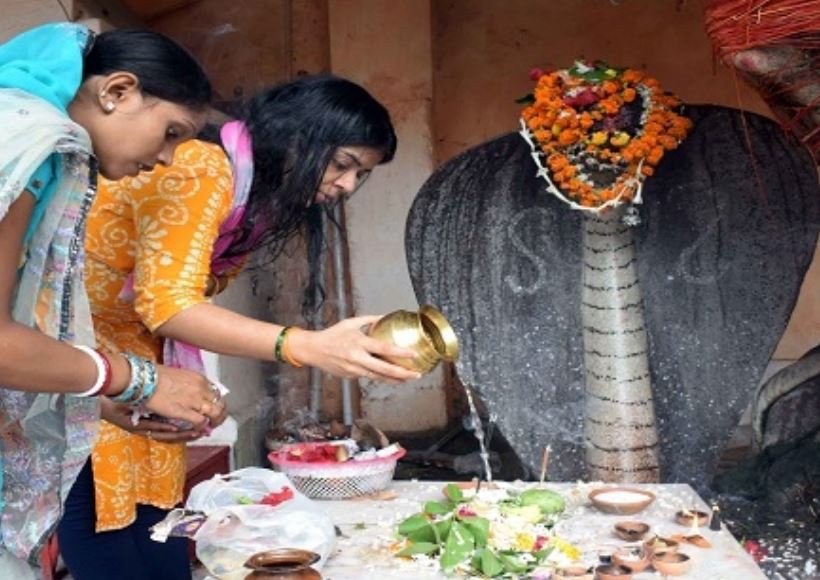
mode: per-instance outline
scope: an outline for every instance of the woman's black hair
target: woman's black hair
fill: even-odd
[[[317,222],[316,215],[325,208],[312,203],[328,166],[337,148],[345,146],[362,146],[382,151],[381,163],[389,162],[394,156],[397,143],[395,132],[387,110],[362,87],[350,81],[330,75],[301,77],[294,81],[261,91],[246,104],[239,116],[245,123],[251,135],[253,151],[254,175],[242,230],[232,233],[234,240],[228,254],[238,256],[265,246],[267,251],[264,261],[272,260],[280,253],[286,241],[296,233]],[[261,237],[249,235],[253,229],[261,233]],[[315,234],[315,227],[310,227],[311,234]]]
[[[83,81],[94,75],[104,75],[119,71],[130,72],[138,78],[141,90],[151,96],[195,109],[202,109],[210,104],[212,97],[212,88],[209,80],[199,63],[181,46],[166,36],[147,29],[117,29],[98,34],[91,40],[83,61]]]

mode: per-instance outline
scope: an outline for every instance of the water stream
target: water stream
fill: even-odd
[[[480,453],[484,469],[484,479],[488,482],[492,482],[492,473],[489,460],[489,453],[486,447],[484,429],[479,415],[475,403],[471,386],[465,384],[464,386],[470,410],[470,414],[473,431],[479,443]]]

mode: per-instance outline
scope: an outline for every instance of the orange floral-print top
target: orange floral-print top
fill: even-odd
[[[162,354],[162,340],[152,332],[178,313],[205,300],[212,250],[219,228],[231,209],[233,190],[231,166],[227,156],[219,146],[194,140],[178,146],[173,165],[114,182],[100,179],[98,194],[88,220],[86,244],[86,281],[97,340],[101,347],[114,351],[128,351],[157,361]],[[185,445],[163,443],[127,432],[103,421],[99,440],[92,454],[96,501],[97,531],[119,529],[135,521],[137,503],[168,509],[181,502],[185,476]],[[119,297],[127,276],[134,271],[134,301]]]

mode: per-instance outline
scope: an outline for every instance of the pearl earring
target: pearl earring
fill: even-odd
[[[115,108],[116,104],[113,102],[110,101],[106,103],[104,107],[107,112],[112,112]]]

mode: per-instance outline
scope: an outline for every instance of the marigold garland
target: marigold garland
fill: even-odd
[[[521,133],[531,146],[533,157],[539,168],[538,174],[547,181],[549,191],[576,209],[597,211],[626,202],[640,203],[643,182],[654,170],[666,152],[676,148],[692,127],[691,121],[673,111],[681,104],[678,98],[663,92],[658,81],[633,69],[617,70],[599,62],[592,66],[577,61],[572,68],[545,73],[536,68],[531,76],[537,83],[532,95],[525,99],[529,104],[522,112]]]

